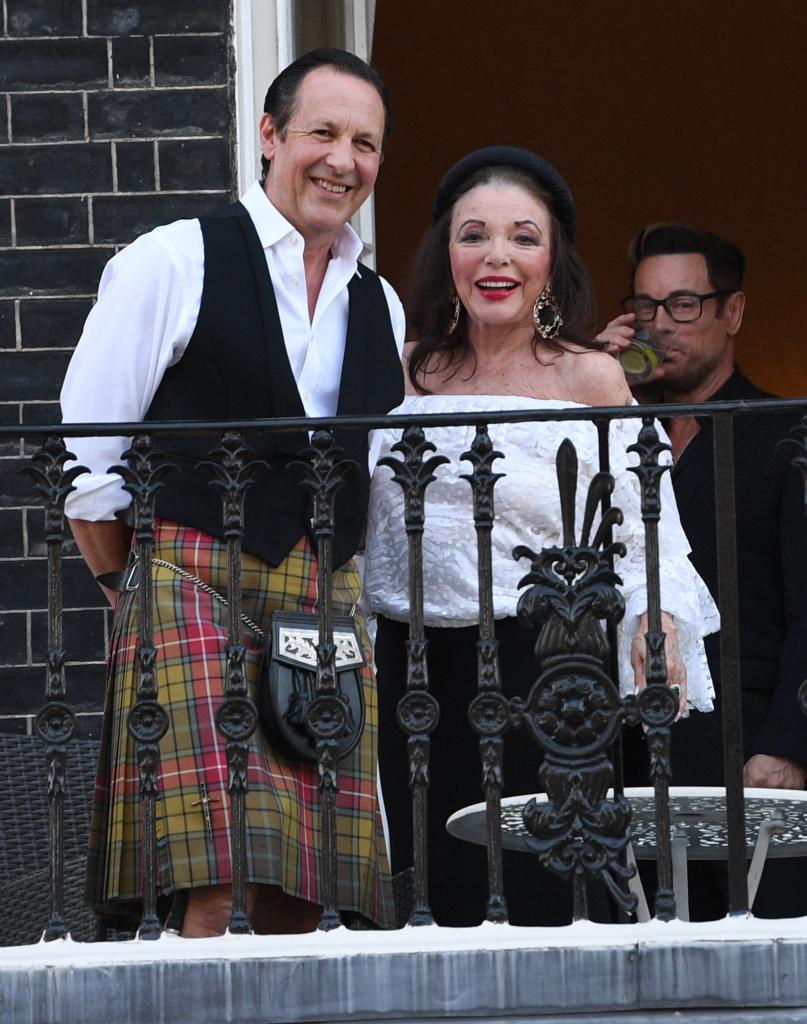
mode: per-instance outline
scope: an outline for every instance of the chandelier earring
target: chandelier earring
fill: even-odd
[[[459,321],[461,310],[461,304],[458,295],[454,294],[452,299],[453,305],[452,314],[447,333],[450,335],[456,331]]]
[[[536,330],[544,340],[550,340],[557,336],[563,325],[563,321],[557,301],[551,289],[551,284],[548,282],[536,300],[533,309],[533,318]]]

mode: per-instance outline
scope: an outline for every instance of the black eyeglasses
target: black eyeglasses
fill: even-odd
[[[704,300],[720,298],[732,294],[732,290],[721,290],[703,294],[687,292],[675,292],[662,299],[655,299],[644,296],[627,296],[621,300],[624,313],[634,313],[637,321],[644,322],[651,322],[655,319],[658,307],[662,306],[672,320],[679,323],[694,322],[702,316]]]

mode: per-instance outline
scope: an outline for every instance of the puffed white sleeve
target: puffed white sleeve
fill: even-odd
[[[658,525],[661,608],[674,616],[678,630],[679,650],[687,672],[688,707],[701,711],[713,710],[714,689],[704,647],[704,637],[717,631],[720,626],[719,612],[705,584],[688,558],[691,549],[679,517],[669,470],[662,475],[660,489],[661,513]],[[637,453],[626,454],[627,447],[636,442],[641,425],[639,420],[623,420],[612,423],[610,448],[615,487],[611,503],[623,510],[624,524],[614,528],[614,538],[627,546],[626,556],[616,560],[615,569],[622,578],[626,609],[619,631],[619,669],[623,693],[632,692],[634,686],[630,655],[631,642],[639,629],[639,618],[647,609],[645,530],[641,515],[641,495],[639,478],[627,467],[638,464]],[[662,464],[671,465],[670,452],[663,452],[659,460]],[[669,443],[661,424],[655,424],[661,441]]]
[[[142,236],[110,260],[100,282],[98,300],[90,314],[68,368],[61,393],[62,423],[96,423],[137,422],[143,419],[167,368],[181,358],[194,329],[199,310],[203,283],[203,244],[198,220],[180,221]],[[67,438],[68,449],[76,455],[75,462],[90,471],[79,476],[64,508],[68,517],[92,521],[109,520],[132,499],[121,487],[121,478],[108,470],[119,462],[130,441],[129,437]]]

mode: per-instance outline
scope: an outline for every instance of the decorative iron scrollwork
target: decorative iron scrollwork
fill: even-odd
[[[169,461],[164,454],[156,450],[149,435],[137,435],[131,445],[123,454],[123,464],[110,467],[108,472],[119,475],[123,480],[123,489],[132,496],[134,508],[134,533],[137,541],[151,543],[153,539],[153,511],[156,494],[164,484],[164,477],[179,468],[176,464]]]
[[[503,735],[511,725],[512,716],[510,704],[502,694],[495,692],[480,692],[474,697],[469,706],[469,720],[477,733],[484,737],[495,737]]]
[[[243,505],[246,492],[254,482],[256,469],[269,467],[265,460],[256,459],[252,449],[244,445],[241,434],[234,431],[227,431],[222,438],[221,445],[210,452],[210,458],[199,463],[211,473],[210,485],[218,491],[222,499],[223,507],[223,528],[225,540],[235,535],[240,541],[243,532]]]
[[[671,726],[675,720],[678,710],[678,699],[671,689],[665,687],[655,687],[647,686],[638,696],[637,703],[641,721],[651,728],[657,729]]]
[[[123,489],[132,496],[134,513],[134,537],[141,576],[137,590],[137,612],[138,618],[136,656],[138,669],[137,700],[129,712],[127,726],[136,743],[136,755],[139,767],[143,822],[143,910],[137,936],[144,939],[157,939],[163,931],[156,910],[157,887],[156,838],[156,803],[159,775],[159,740],[167,729],[168,715],[157,700],[156,650],[153,644],[153,611],[154,597],[151,572],[154,543],[154,505],[157,493],[163,485],[165,476],[178,468],[156,449],[149,435],[137,435],[123,455],[124,464],[110,467],[109,472],[118,474],[123,480]]]
[[[228,643],[226,649],[224,699],[216,714],[217,727],[227,741],[228,787],[231,803],[231,819],[232,907],[228,930],[234,934],[249,934],[251,930],[246,900],[246,795],[248,788],[249,740],[257,727],[257,710],[248,695],[246,668],[246,645],[241,641],[242,617],[242,585],[241,544],[244,528],[244,504],[247,491],[254,482],[256,470],[267,467],[267,462],[255,458],[255,452],[245,445],[239,431],[226,431],[219,446],[211,449],[208,459],[201,462],[211,475],[209,483],[219,494],[222,504],[222,527],[227,550]]]
[[[88,471],[83,465],[64,470],[65,462],[75,458],[60,437],[48,437],[21,472],[31,478],[43,504],[45,537],[48,554],[48,645],[46,665],[45,704],[36,717],[36,733],[45,743],[48,768],[49,830],[49,852],[51,895],[51,915],[44,935],[47,940],[66,937],[68,930],[63,914],[63,861],[64,853],[63,830],[63,805],[67,776],[67,745],[75,733],[76,717],[64,701],[66,695],[65,654],[63,643],[62,552],[64,530],[64,505],[67,495],[75,489],[74,482],[79,475]]]
[[[557,470],[561,506],[562,544],[536,553],[522,545],[513,550],[514,558],[529,557],[532,568],[519,585],[530,584],[518,601],[518,617],[526,626],[539,629],[534,650],[540,673],[526,700],[510,703],[547,754],[539,773],[549,801],[541,807],[533,800],[525,810],[525,824],[543,864],[573,881],[575,920],[587,916],[585,873],[599,874],[614,899],[627,911],[634,910],[636,899],[623,886],[634,870],[620,863],[619,855],[629,841],[630,805],[623,797],[606,798],[614,773],[606,752],[626,712],[616,686],[607,673],[609,650],[602,622],[617,623],[624,615],[624,600],[615,585],[621,581],[611,567],[610,558],[625,553],[623,544],[605,541],[613,524],[622,522],[621,510],[610,508],[602,516],[593,540],[590,536],[603,494],[610,494],[614,483],[609,474],[597,473],[589,487],[579,542],[575,535],[575,511],[578,476],[577,452],[567,438],[558,449]]]
[[[631,805],[623,796],[607,799],[607,791],[612,782],[612,767],[607,761],[571,769],[566,765],[552,764],[548,758],[542,769],[542,779],[548,798],[548,803],[540,803],[533,798],[524,808],[524,822],[531,834],[528,844],[539,853],[544,864],[565,879],[571,877],[579,884],[583,872],[599,875],[615,900],[628,911],[635,908],[635,897],[626,893],[620,884],[633,876],[635,870],[620,863],[620,857],[630,840]]]
[[[356,465],[337,444],[332,434],[326,431],[315,431],[310,447],[302,453],[303,461],[291,462],[290,467],[300,471],[300,483],[311,495],[311,528],[317,543],[319,612],[319,638],[317,646],[316,696],[309,705],[305,720],[307,730],[316,739],[319,785],[322,801],[323,855],[324,868],[323,891],[323,912],[319,928],[326,931],[341,926],[341,918],[336,901],[337,883],[336,797],[338,790],[337,762],[336,758],[339,735],[343,734],[347,720],[347,709],[338,694],[333,636],[332,593],[332,547],[335,528],[335,501],[337,492],[345,485],[349,473]]]
[[[76,726],[76,716],[72,710],[67,704],[57,701],[49,701],[37,714],[35,721],[35,730],[37,734],[48,746],[61,747],[68,743],[74,734]]]
[[[302,460],[291,462],[290,467],[300,471],[300,484],[311,493],[312,511],[311,527],[315,537],[332,538],[334,530],[334,506],[336,494],[345,484],[348,473],[357,463],[346,457],[344,450],[337,445],[331,433],[327,431],[315,431],[311,440],[311,446],[302,453]]]
[[[506,922],[507,907],[504,899],[500,825],[502,788],[504,784],[503,763],[503,736],[512,724],[510,710],[502,695],[497,642],[495,633],[492,579],[492,531],[495,517],[494,486],[505,474],[493,472],[493,463],[504,456],[494,448],[486,426],[479,425],[470,449],[460,457],[472,464],[472,473],[462,475],[472,486],[474,521],[476,531],[479,589],[479,633],[477,643],[477,695],[468,708],[469,721],[479,736],[479,747],[487,815],[488,898],[487,905],[487,921]]]
[[[471,474],[461,474],[462,479],[467,480],[472,485],[474,508],[474,521],[477,529],[492,529],[494,521],[494,487],[497,481],[503,478],[506,474],[493,472],[493,462],[504,457],[502,453],[495,449],[486,427],[482,425],[477,428],[470,450],[462,454],[461,460],[470,462],[473,468]]]
[[[344,700],[336,695],[329,695],[316,699],[307,720],[307,724],[316,739],[321,740],[336,741],[345,733],[347,722],[347,710]]]
[[[64,522],[64,503],[67,495],[75,489],[74,482],[78,476],[89,471],[85,466],[75,465],[65,472],[64,465],[67,461],[75,460],[75,455],[67,450],[64,441],[58,437],[48,437],[43,445],[31,458],[31,465],[22,468],[20,472],[34,480],[34,488],[41,497],[45,514],[45,538],[48,543],[60,544],[63,536]]]
[[[393,472],[393,479],[403,490],[405,527],[408,539],[409,597],[410,619],[407,647],[407,692],[401,699],[396,710],[397,721],[408,737],[407,743],[413,819],[414,900],[409,925],[424,925],[434,923],[428,900],[427,867],[427,795],[429,782],[430,735],[439,720],[439,705],[428,692],[427,642],[424,635],[422,538],[425,519],[425,490],[435,479],[436,468],[450,461],[443,455],[428,456],[436,450],[419,426],[410,426],[404,430],[400,441],[392,446],[391,451],[400,453],[404,457],[387,456],[379,460],[379,465],[388,466]]]
[[[425,493],[427,486],[436,479],[435,470],[449,461],[447,457],[440,455],[426,457],[428,453],[436,451],[435,445],[427,440],[423,430],[417,426],[409,426],[403,432],[401,440],[391,447],[391,451],[402,453],[403,459],[387,456],[381,459],[378,464],[388,467],[393,470],[393,479],[403,489],[405,504],[405,522],[407,533],[422,533],[425,519]]]
[[[531,690],[528,698],[522,707],[522,716],[531,733],[544,749],[560,757],[586,758],[595,754],[612,741],[623,715],[616,687],[594,658],[590,660],[584,655],[573,661],[561,655],[547,667]]]
[[[217,712],[216,719],[218,728],[227,739],[236,742],[242,742],[249,739],[257,727],[257,715],[254,703],[246,697],[233,697],[223,703]]]
[[[667,687],[667,670],[661,614],[658,525],[661,512],[661,482],[670,465],[659,463],[659,457],[671,447],[660,440],[653,418],[645,416],[636,442],[626,450],[639,454],[639,464],[627,468],[639,478],[641,493],[641,510],[645,531],[645,547],[648,630],[645,636],[645,665],[646,691],[636,704],[645,732],[650,764],[650,772],[655,788],[657,823],[659,843],[656,913],[661,920],[669,920],[676,915],[672,881],[669,797],[669,786],[672,775],[670,755],[670,728],[676,712],[669,709],[677,703]]]
[[[397,713],[399,721],[406,732],[411,735],[426,735],[433,731],[439,720],[439,704],[429,692],[413,690],[403,696],[397,706]]]
[[[128,730],[136,742],[146,744],[157,744],[166,733],[169,723],[169,718],[165,710],[157,701],[145,699],[138,702],[132,709],[127,724]]]

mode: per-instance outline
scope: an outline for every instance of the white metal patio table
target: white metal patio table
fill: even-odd
[[[727,859],[728,848],[724,787],[669,787],[673,886],[679,918],[689,920],[687,860]],[[766,859],[807,855],[807,791],[755,788],[745,788],[746,853],[750,861],[748,873],[748,904],[752,908]],[[654,789],[645,787],[627,787],[624,794],[632,803],[631,841],[627,849],[628,862],[656,859],[657,853],[656,824]],[[528,844],[529,835],[523,820],[523,810],[531,795],[503,797],[501,817],[503,848],[533,853]],[[481,845],[486,843],[485,803],[480,803],[459,809],[446,822],[447,831],[455,837]],[[637,917],[641,922],[651,919],[638,872],[629,883],[638,900]],[[546,802],[546,794],[535,794],[536,801]]]

